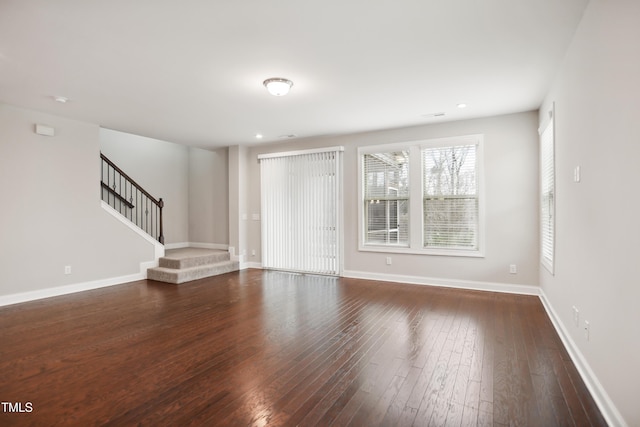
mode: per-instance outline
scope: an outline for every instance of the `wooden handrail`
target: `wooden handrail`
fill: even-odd
[[[123,171],[102,153],[99,154],[101,158],[121,175],[125,178],[131,183],[140,191],[146,196],[156,205],[160,207],[160,201],[156,199],[145,190],[139,184]]]

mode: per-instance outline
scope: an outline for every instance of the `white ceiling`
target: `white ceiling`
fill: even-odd
[[[539,107],[589,0],[117,0],[0,0],[0,102],[99,124],[103,127],[194,146],[209,147],[257,143],[256,132],[265,135],[260,143],[282,140],[282,135],[312,136],[341,134],[532,110]],[[295,82],[289,96],[271,97],[261,83],[268,77],[285,77]],[[71,99],[66,105],[55,102],[52,97],[60,95]],[[444,118],[424,117],[436,112],[446,112]],[[469,104],[464,110],[455,107],[461,102]]]

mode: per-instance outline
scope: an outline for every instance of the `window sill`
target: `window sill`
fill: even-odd
[[[366,245],[360,244],[358,250],[362,252],[374,252],[391,253],[410,254],[434,256],[446,256],[461,257],[480,258],[484,258],[484,252],[477,250],[467,250],[445,249],[416,249],[404,246],[380,245]]]

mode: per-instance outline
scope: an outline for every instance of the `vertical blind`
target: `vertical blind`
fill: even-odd
[[[555,212],[555,177],[554,154],[554,132],[553,113],[550,113],[550,121],[540,135],[540,151],[541,159],[540,163],[541,171],[541,214],[540,218],[541,240],[541,262],[552,274],[554,267],[554,246],[555,222],[554,218]]]
[[[341,147],[335,147],[327,150],[312,152],[285,153],[259,156],[261,175],[262,251],[262,263],[265,268],[325,274],[340,274],[340,219],[339,221]]]

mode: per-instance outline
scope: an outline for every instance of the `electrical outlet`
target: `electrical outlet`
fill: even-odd
[[[590,339],[590,325],[589,321],[585,320],[584,325],[584,335],[586,340],[589,341]]]
[[[65,266],[64,269],[64,274],[66,275],[70,275],[71,273],[71,266]]]
[[[509,273],[512,274],[517,274],[517,265],[515,264],[510,264],[509,269]]]
[[[256,251],[257,250],[253,249],[251,251],[251,256],[256,256]]]
[[[386,263],[387,265],[391,265],[392,263],[392,258],[390,257],[386,257]]]

